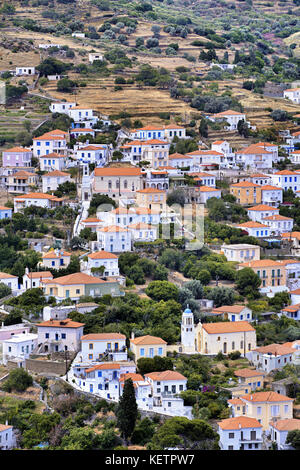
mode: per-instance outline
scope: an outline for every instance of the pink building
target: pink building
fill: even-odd
[[[27,325],[21,323],[19,324],[4,326],[0,327],[0,342],[12,338],[12,336],[16,335],[25,334],[30,332],[30,327]]]
[[[38,334],[38,345],[40,348],[39,352],[47,352],[72,351],[79,351],[81,344],[81,338],[83,334],[84,323],[75,322],[68,318],[64,320],[55,320],[51,319],[47,321],[37,324]]]
[[[21,147],[14,147],[3,151],[2,156],[2,166],[5,167],[30,167],[31,165],[32,151],[29,149]]]

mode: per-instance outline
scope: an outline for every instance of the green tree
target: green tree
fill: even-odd
[[[261,280],[259,277],[251,268],[245,267],[237,272],[236,279],[236,283],[237,289],[241,295],[247,296],[258,297],[259,295],[258,289],[261,284]]]
[[[10,392],[14,390],[18,392],[22,392],[24,391],[33,384],[33,380],[31,376],[23,368],[16,368],[18,369],[13,369],[9,372],[9,376],[8,377],[5,381],[2,387],[4,391]]]
[[[300,450],[300,431],[298,428],[297,430],[293,430],[288,432],[286,440],[286,443],[291,445],[295,450]]]
[[[11,292],[12,292],[10,287],[5,284],[1,282],[0,285],[0,299],[7,296],[11,294]]]
[[[151,281],[145,291],[148,296],[157,301],[163,300],[165,301],[169,300],[173,300],[177,301],[179,292],[178,287],[173,284],[167,281]]]
[[[117,424],[122,436],[127,443],[129,439],[132,435],[134,431],[138,414],[138,411],[133,383],[131,379],[125,380],[123,392],[116,410]]]
[[[211,448],[218,449],[217,443],[219,439],[217,433],[215,433],[210,425],[204,421],[199,419],[190,420],[184,417],[176,417],[166,420],[165,422],[156,432],[153,437],[151,443],[151,449],[162,450],[171,447],[177,447],[181,449],[202,449],[205,442],[206,446]],[[207,446],[209,442],[211,446]]]

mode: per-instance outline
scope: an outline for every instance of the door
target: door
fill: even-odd
[[[223,353],[226,354],[227,352],[227,344],[225,341],[223,344]]]
[[[235,315],[232,315],[231,321],[234,322],[235,320]]]

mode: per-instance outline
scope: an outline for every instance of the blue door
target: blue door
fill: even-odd
[[[90,392],[93,393],[93,384],[90,384]]]
[[[232,315],[232,320],[230,321],[234,322],[235,320],[235,315]]]

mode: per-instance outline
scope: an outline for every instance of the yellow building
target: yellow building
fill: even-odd
[[[233,416],[245,416],[257,419],[260,424],[262,424],[264,432],[269,428],[269,423],[275,419],[289,419],[293,418],[293,399],[269,390],[268,392],[258,392],[248,395],[244,395],[239,398],[235,398],[227,400]]]
[[[271,294],[273,295],[277,292],[287,291],[288,289],[286,285],[287,279],[286,271],[286,267],[280,262],[268,259],[264,259],[262,260],[256,260],[249,262],[240,263],[238,266],[238,270],[242,269],[246,267],[250,267],[261,279],[260,292],[266,294]]]
[[[130,349],[133,353],[135,357],[135,362],[141,358],[151,358],[157,356],[166,357],[167,353],[167,342],[160,338],[148,335],[134,338],[134,334],[130,341]]]
[[[166,209],[166,191],[153,188],[147,188],[145,189],[136,191],[136,203],[138,207],[146,207],[150,209],[154,209],[162,211]]]
[[[239,382],[240,385],[244,387],[245,391],[244,394],[252,392],[260,388],[263,388],[264,384],[264,378],[266,374],[265,372],[257,370],[247,368],[243,368],[235,371],[234,374],[238,378]]]
[[[248,205],[257,204],[261,203],[261,186],[248,181],[244,181],[230,185],[230,193],[236,197],[238,203],[242,205]]]
[[[256,330],[246,321],[240,321],[236,322],[226,322],[206,323],[202,324],[199,322],[196,327],[196,337],[197,351],[202,354],[217,355],[220,351],[224,354],[228,354],[234,351],[239,351],[244,357],[248,351],[256,348]]]
[[[120,294],[118,282],[110,278],[106,281],[80,272],[52,279],[53,280],[42,280],[40,284],[46,297],[53,296],[59,301],[66,299],[70,299],[75,301],[79,300],[81,296],[86,296],[99,297],[106,294],[118,296]]]

